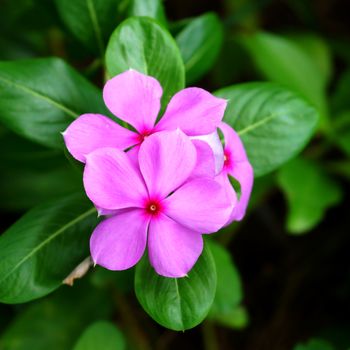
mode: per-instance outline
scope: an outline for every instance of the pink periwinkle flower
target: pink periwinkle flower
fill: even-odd
[[[84,163],[86,155],[95,150],[102,147],[110,147],[125,150],[133,146],[140,145],[147,136],[160,131],[181,129],[188,136],[204,135],[214,133],[223,117],[227,101],[216,97],[205,90],[196,87],[186,88],[175,94],[170,101],[163,116],[156,122],[161,107],[162,87],[156,79],[133,70],[128,70],[108,80],[103,89],[104,102],[110,111],[121,120],[132,126],[135,132],[121,126],[115,121],[105,116],[98,114],[83,114],[69,126],[63,134],[66,146],[73,157]]]
[[[90,242],[91,255],[94,262],[111,270],[123,270],[134,266],[144,254],[147,245],[150,262],[158,274],[168,277],[183,277],[189,272],[202,252],[203,246],[202,235],[217,231],[227,222],[232,210],[232,204],[224,192],[224,188],[214,179],[214,158],[209,147],[202,141],[192,141],[180,130],[155,133],[143,141],[137,155],[138,162],[131,160],[128,154],[116,148],[99,148],[85,156],[86,163],[83,177],[85,190],[89,198],[100,208],[106,211],[113,211],[114,215],[101,222],[93,232]]]

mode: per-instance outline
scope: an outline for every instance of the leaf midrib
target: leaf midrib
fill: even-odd
[[[25,262],[44,247],[50,242],[72,226],[84,219],[90,215],[95,212],[96,209],[93,207],[91,208],[80,215],[66,224],[56,231],[37,246],[33,249],[16,264],[0,281],[0,285],[4,281],[15,271]]]
[[[178,282],[176,278],[174,278],[175,284],[176,293],[179,307],[180,311],[181,322],[182,330],[184,330],[185,326],[184,328],[183,314],[181,298],[178,285]]]
[[[75,119],[79,116],[79,114],[68,108],[60,103],[45,95],[36,91],[33,89],[19,83],[12,81],[0,76],[0,81],[2,81],[6,84],[11,85],[18,89],[23,91],[30,95],[34,96],[45,101],[59,109],[63,111],[67,114]]]
[[[280,115],[278,114],[271,114],[266,117],[253,124],[249,125],[246,127],[236,132],[241,136],[269,122],[273,119],[278,117]]]
[[[104,58],[104,47],[101,30],[98,20],[94,4],[93,5],[93,0],[86,0],[86,3],[90,17],[94,31],[99,50],[102,57]]]

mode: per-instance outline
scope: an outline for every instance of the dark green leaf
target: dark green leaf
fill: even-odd
[[[300,97],[276,84],[270,83],[248,83],[225,88],[218,91],[216,95],[230,100],[223,119],[236,130],[242,139],[251,162],[254,168],[255,176],[260,176],[268,173],[276,169],[295,155],[302,149],[312,135],[318,120],[318,114],[314,108]]]
[[[61,134],[71,122],[81,114],[86,112],[97,113],[105,113],[106,109],[103,103],[101,92],[63,61],[57,58],[40,59],[6,62],[0,62],[0,121],[15,132],[34,141],[53,148],[60,148],[64,145]]]
[[[0,301],[6,303],[21,303],[41,297],[51,292],[60,286],[64,278],[85,258],[89,255],[89,237],[96,222],[96,211],[85,197],[81,195],[74,195],[64,199],[58,200],[42,205],[32,210],[25,215],[4,233],[0,237]]]
[[[58,150],[48,149],[19,137],[12,133],[8,132],[0,137],[0,148],[7,151],[0,154],[0,196],[2,200],[0,202],[0,207],[6,210],[19,210],[28,209],[43,202],[80,190],[82,186],[81,173],[73,169],[67,161],[62,152]]]
[[[242,38],[242,42],[248,50],[256,65],[266,78],[270,80],[281,84],[301,94],[311,103],[317,108],[322,116],[326,118],[327,112],[327,108],[325,99],[324,80],[313,60],[296,44],[284,37],[269,33],[263,32],[259,32],[252,35],[246,36]]]
[[[288,202],[288,207],[287,228],[290,233],[299,234],[308,231],[318,224],[322,219],[326,209],[336,204],[341,200],[342,194],[341,189],[336,182],[331,179],[318,164],[314,163],[309,160],[298,158],[290,162],[281,168],[278,174],[278,182],[285,194]]]
[[[106,56],[106,62],[108,71],[111,77],[131,68],[143,73],[157,78],[163,88],[163,103],[166,104],[173,94],[184,87],[184,67],[179,50],[174,40],[168,32],[155,21],[149,18],[143,17],[132,17],[121,23],[113,33],[107,47]]]
[[[187,24],[181,32],[175,37],[185,64],[186,74],[186,80],[188,84],[190,84],[197,80],[209,70],[215,62],[221,48],[223,40],[223,28],[219,18],[215,13],[207,13],[195,19]]]
[[[350,70],[348,70],[342,75],[337,83],[337,85],[334,93],[331,98],[331,105],[333,113],[340,113],[344,111],[345,110],[350,110],[350,102],[349,98],[350,84]]]
[[[122,350],[126,348],[125,340],[121,332],[111,323],[104,321],[99,321],[94,323],[87,328],[79,339],[73,350]]]
[[[79,336],[89,324],[97,320],[106,318],[111,315],[112,308],[111,301],[104,292],[94,290],[88,283],[81,282],[72,288],[66,286],[45,299],[32,303],[17,316],[3,334],[0,340],[0,350],[68,350],[72,348]]]
[[[241,303],[243,292],[239,273],[228,251],[222,246],[211,240],[209,246],[215,262],[217,274],[217,287],[214,301],[210,311],[210,315],[213,316],[220,314],[225,314],[236,308]]]
[[[162,0],[132,0],[131,3],[130,12],[130,16],[140,16],[153,18],[166,27],[167,26],[167,22]]]
[[[73,0],[55,0],[56,5],[61,18],[65,24],[74,35],[79,40],[86,46],[92,50],[98,50],[102,57],[105,49],[105,44],[108,38],[118,23],[118,7],[122,0]]]
[[[297,344],[294,348],[294,350],[334,350],[334,347],[327,341],[320,339],[315,339],[317,338],[309,340],[307,343],[301,344]]]
[[[175,330],[184,330],[192,328],[199,324],[205,317],[208,313],[214,299],[217,279],[214,260],[207,245],[205,245],[204,251],[194,267],[189,273],[187,277],[177,279],[173,278],[166,278],[157,274],[151,266],[146,255],[137,266],[135,276],[135,290],[137,298],[147,313],[156,321],[165,327]]]

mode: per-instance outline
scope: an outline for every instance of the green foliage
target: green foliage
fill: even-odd
[[[80,194],[71,196],[42,205],[31,210],[0,236],[0,301],[6,303],[20,303],[35,299],[46,295],[59,287],[64,279],[89,253],[88,241],[96,220],[96,212],[87,199]]]
[[[207,13],[192,20],[177,34],[176,39],[178,45],[185,65],[186,73],[186,78],[187,84],[191,84],[204,75],[214,64],[221,48],[223,40],[223,27],[217,15],[213,13]]]
[[[149,263],[146,255],[137,266],[135,276],[135,289],[136,295],[140,303],[147,313],[156,321],[163,326],[175,330],[184,330],[192,328],[201,323],[208,313],[213,302],[215,295],[217,279],[215,264],[209,248],[206,243],[204,250],[197,262],[190,272],[187,277],[179,278],[166,278],[157,274]]]
[[[137,16],[148,17],[152,18],[156,20],[164,26],[166,27],[167,26],[167,22],[162,0],[132,0],[131,3],[129,12],[130,16]]]
[[[250,161],[253,165],[255,176],[261,176],[276,169],[299,152],[305,145],[312,135],[318,120],[318,115],[315,109],[297,95],[276,84],[270,83],[248,83],[225,88],[217,91],[216,95],[229,100],[225,113],[224,120],[236,130],[242,139]]]
[[[328,342],[324,340],[315,338],[310,340],[306,343],[302,344],[299,344],[294,347],[294,350],[334,350],[334,347]]]
[[[72,121],[84,112],[97,113],[106,113],[102,98],[101,92],[62,60],[57,58],[46,58],[20,61],[0,62],[0,121],[12,130],[20,135],[47,146],[55,148],[63,148],[63,140],[61,134]]]
[[[274,82],[280,83],[302,95],[319,110],[322,117],[325,118],[328,112],[325,97],[325,80],[324,75],[320,71],[319,66],[314,64],[314,60],[298,45],[292,41],[284,37],[265,32],[259,32],[252,35],[242,37],[242,42],[249,52],[257,67],[266,78]]]
[[[22,310],[1,336],[0,347],[3,350],[54,350],[71,349],[84,329],[92,322],[109,317],[111,313],[111,305],[109,300],[105,294],[90,288],[89,284],[83,283],[73,288],[67,287],[63,288],[51,296],[42,300],[34,302]]]
[[[73,350],[101,350],[99,349],[108,350],[124,350],[126,347],[125,341],[121,332],[112,324],[108,322],[104,321],[97,321],[91,325],[87,328],[79,339]]]
[[[105,0],[101,1],[97,0],[55,0],[58,11],[64,23],[74,36],[93,52],[98,49],[103,57],[106,41],[118,22],[119,13],[118,6],[122,1],[120,0]]]
[[[341,189],[337,183],[330,178],[318,164],[306,159],[297,158],[282,167],[278,173],[278,182],[286,196],[288,203],[287,230],[291,233],[296,234],[300,234],[310,230],[322,220],[325,212],[328,208],[338,203],[342,197]]]
[[[106,65],[110,76],[113,76],[131,68],[143,73],[150,75],[158,79],[163,88],[163,104],[165,105],[170,99],[173,94],[184,87],[184,67],[179,50],[174,40],[168,32],[155,21],[149,18],[143,17],[131,17],[120,24],[113,33],[108,44],[106,55]]]

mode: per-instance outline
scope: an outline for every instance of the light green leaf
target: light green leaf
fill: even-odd
[[[225,313],[220,314],[216,314],[216,315],[212,317],[216,322],[223,326],[234,329],[243,329],[248,326],[249,321],[249,317],[247,311],[244,307],[240,306],[236,306],[238,307],[235,307],[231,310]]]
[[[101,92],[62,60],[57,58],[38,59],[18,61],[0,62],[0,121],[13,131],[25,137],[49,147],[58,148],[63,148],[63,139],[61,134],[71,122],[81,114],[86,112],[93,113],[107,113],[103,102]]]
[[[309,160],[299,158],[294,160],[282,167],[278,173],[278,183],[286,196],[288,203],[287,230],[291,233],[296,234],[300,234],[310,230],[321,221],[326,210],[330,207],[336,204],[341,200],[342,196],[341,188],[329,177],[319,165]]]
[[[152,18],[156,20],[164,26],[167,27],[167,22],[163,4],[162,0],[132,0],[129,12],[130,16],[137,16],[148,17]]]
[[[261,176],[274,170],[301,151],[313,133],[318,119],[318,115],[315,109],[308,103],[298,96],[279,85],[271,83],[248,83],[229,87],[219,90],[214,94],[229,100],[225,113],[224,120],[236,130],[242,139],[250,161],[254,168],[255,176]]]
[[[189,85],[208,72],[215,62],[221,48],[223,40],[223,27],[219,18],[215,13],[207,13],[196,18],[188,23],[178,34],[176,38],[185,66],[186,72],[186,80]]]
[[[163,326],[178,331],[192,328],[199,324],[207,315],[215,297],[216,283],[217,279],[214,260],[207,245],[205,245],[204,251],[196,264],[189,273],[188,277],[178,278],[166,278],[157,274],[149,263],[146,255],[137,266],[135,276],[135,289],[136,295],[140,303],[147,313],[157,322]]]
[[[296,44],[285,37],[265,32],[258,32],[252,35],[247,35],[242,38],[242,42],[249,52],[257,67],[265,77],[273,82],[279,83],[299,93],[303,96],[318,109],[322,117],[326,118],[327,114],[327,108],[324,89],[325,85],[324,77],[321,75],[317,66],[308,54]]]
[[[46,295],[59,287],[64,279],[81,261],[89,255],[89,238],[96,222],[96,210],[85,197],[79,194],[44,204],[31,210],[0,236],[0,302],[7,303],[20,303],[35,299]]]
[[[131,68],[148,75],[155,77],[161,84],[163,88],[163,106],[167,103],[173,94],[184,87],[184,67],[179,50],[174,40],[170,34],[154,20],[146,17],[132,17],[121,23],[113,33],[108,44],[106,55],[106,64],[110,76],[114,76]]]
[[[0,339],[0,350],[67,350],[71,349],[79,336],[89,324],[97,320],[104,319],[111,316],[113,308],[110,300],[105,293],[97,291],[84,281],[81,281],[72,288],[67,286],[62,288],[49,297],[42,300],[31,303],[27,307],[22,306],[21,311],[13,320],[9,327],[5,330]]]
[[[116,326],[109,322],[103,321],[97,321],[91,325],[87,328],[79,339],[73,350],[124,350],[126,346],[124,338],[122,334]]]
[[[104,55],[105,45],[108,38],[117,24],[119,15],[118,7],[122,0],[105,0],[101,1],[97,0],[55,0],[56,5],[60,16],[67,27],[73,34],[78,39],[87,47],[94,51],[98,50],[99,54]]]

